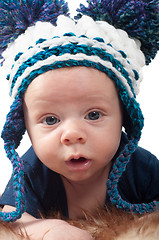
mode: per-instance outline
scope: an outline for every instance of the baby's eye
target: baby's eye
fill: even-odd
[[[44,124],[49,125],[53,125],[59,122],[60,122],[60,120],[54,116],[49,116],[45,118],[43,122]]]
[[[93,111],[89,113],[86,117],[86,119],[93,120],[97,120],[103,115],[99,112],[97,111]]]

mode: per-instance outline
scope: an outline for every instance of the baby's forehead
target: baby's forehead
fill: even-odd
[[[40,75],[34,79],[30,85],[29,85],[24,97],[25,100],[28,95],[36,100],[37,99],[41,99],[46,98],[47,100],[51,99],[62,100],[65,96],[65,98],[69,98],[73,97],[74,99],[78,98],[82,100],[83,98],[87,100],[93,98],[94,100],[97,99],[107,98],[112,100],[113,98],[117,96],[117,90],[115,85],[113,81],[104,73],[96,69],[85,67],[71,67],[69,68],[63,68],[49,71]]]

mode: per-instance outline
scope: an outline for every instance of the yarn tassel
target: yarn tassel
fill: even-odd
[[[128,33],[130,37],[140,40],[141,44],[141,49],[145,56],[146,60],[146,64],[149,64],[156,54],[159,49],[159,0],[138,0],[140,1],[132,0],[87,0],[88,4],[88,8],[82,4],[81,4],[79,9],[76,10],[79,12],[75,18],[77,19],[81,17],[83,14],[91,17],[95,20],[106,21],[117,28],[123,29]]]

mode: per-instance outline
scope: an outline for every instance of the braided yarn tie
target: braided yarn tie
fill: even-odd
[[[2,132],[2,137],[4,140],[4,146],[7,156],[10,160],[12,164],[13,168],[13,186],[15,193],[15,201],[16,211],[10,212],[9,213],[5,212],[0,212],[0,219],[7,222],[14,221],[20,218],[24,210],[24,174],[23,170],[24,168],[22,159],[20,158],[18,154],[15,150],[17,146],[18,146],[23,134],[24,134],[25,130],[23,115],[22,110],[22,100],[16,99],[12,105],[11,108],[10,112],[7,116],[7,119],[4,128]],[[9,137],[12,136],[11,138]]]
[[[21,160],[18,155],[15,151],[15,149],[9,149],[12,147],[5,145],[5,148],[8,158],[10,158],[13,165],[13,185],[15,193],[15,201],[16,211],[10,212],[0,212],[0,219],[7,222],[13,222],[20,218],[22,214],[24,211],[24,190],[23,183],[24,183],[23,179],[24,175],[23,170],[23,165]]]
[[[147,212],[148,213],[154,211],[157,206],[157,202],[156,201],[148,203],[134,204],[133,204],[122,199],[122,198],[118,190],[118,183],[120,178],[122,174],[125,170],[128,163],[133,152],[136,150],[138,141],[134,139],[131,139],[128,144],[126,144],[124,148],[115,162],[112,170],[109,177],[107,184],[107,192],[110,197],[110,200],[116,207],[121,208],[127,211],[130,211],[134,213],[138,213],[143,214]]]

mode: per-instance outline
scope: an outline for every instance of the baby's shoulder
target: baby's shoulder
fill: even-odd
[[[140,147],[138,147],[134,153],[133,153],[124,173],[122,175],[119,181],[119,187],[118,185],[119,191],[120,193],[123,198],[124,199],[128,200],[133,203],[148,202],[154,201],[155,200],[159,201],[159,186],[158,182],[159,176],[159,160],[150,152]]]
[[[142,168],[146,167],[146,170],[148,167],[150,171],[150,168],[158,167],[159,169],[159,159],[158,161],[157,157],[147,150],[141,147],[138,147],[134,153],[132,154],[129,164],[132,167],[133,164],[138,170],[138,168]]]

